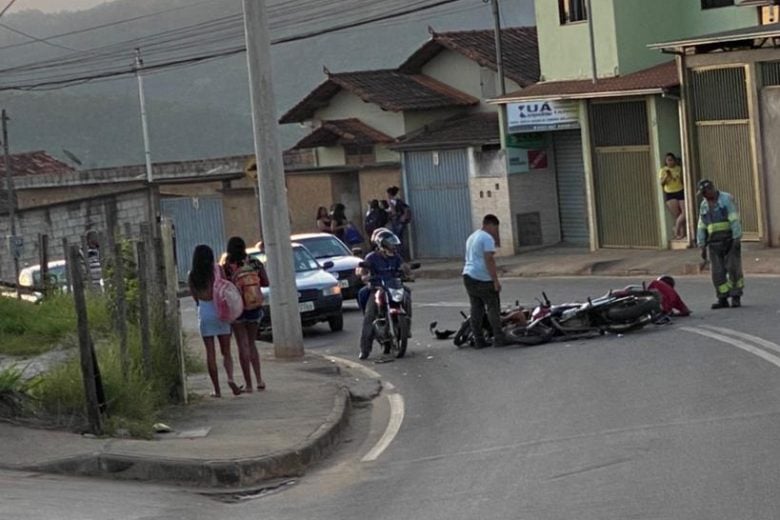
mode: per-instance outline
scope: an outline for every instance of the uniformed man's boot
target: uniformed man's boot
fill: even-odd
[[[729,308],[729,303],[727,298],[718,298],[717,302],[716,302],[711,305],[711,309],[716,309]]]
[[[741,297],[739,296],[735,296],[731,298],[731,307],[736,308],[741,307]]]

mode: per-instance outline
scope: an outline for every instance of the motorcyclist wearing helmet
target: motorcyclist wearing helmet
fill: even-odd
[[[662,275],[648,285],[648,290],[655,291],[661,295],[661,311],[667,316],[689,316],[691,312],[675,289],[676,284],[674,278],[668,275]]]
[[[408,274],[408,270],[398,252],[400,245],[400,241],[396,235],[387,229],[379,228],[373,235],[373,243],[376,249],[365,258],[363,270],[368,285],[365,289],[364,296],[367,292],[365,304],[363,324],[360,345],[360,359],[367,359],[372,347],[373,339],[373,323],[378,312],[375,300],[371,297],[384,280]],[[404,303],[405,311],[410,315],[411,301],[407,291]]]
[[[365,313],[366,305],[371,293],[370,279],[371,275],[367,269],[359,267],[355,270],[357,275],[366,284],[359,290],[357,301],[362,312]],[[380,250],[381,240],[378,239],[383,236],[387,236],[388,233],[394,235],[391,230],[385,227],[380,227],[373,231],[370,239],[371,253]],[[370,256],[370,252],[366,259]]]

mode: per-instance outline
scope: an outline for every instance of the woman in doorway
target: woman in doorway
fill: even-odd
[[[674,226],[675,240],[685,239],[686,233],[685,198],[682,169],[678,160],[673,153],[668,153],[665,158],[665,164],[659,173],[659,179],[664,191],[665,203],[674,220]]]
[[[231,335],[231,324],[219,320],[213,298],[214,277],[221,275],[220,270],[215,268],[214,252],[208,245],[197,245],[194,251],[188,279],[189,290],[196,304],[199,328],[206,350],[208,371],[214,390],[211,395],[218,399],[221,395],[216,358],[214,337],[216,336],[219,343],[228,384],[235,396],[241,394],[243,390],[233,381],[233,364],[230,341]]]
[[[328,212],[327,208],[320,206],[317,211],[316,218],[316,223],[318,231],[327,233],[331,233],[331,219]]]
[[[261,376],[261,366],[259,354],[255,343],[257,336],[259,323],[263,310],[259,309],[245,310],[232,326],[239,350],[239,360],[245,382],[244,392],[251,393],[253,389],[252,380],[252,371],[254,371],[258,390],[264,390],[266,385]],[[226,261],[223,269],[226,276],[229,280],[233,280],[236,273],[240,270],[248,268],[253,269],[258,273],[258,277],[262,280],[263,266],[259,261],[247,255],[245,241],[239,237],[233,237],[228,240]]]

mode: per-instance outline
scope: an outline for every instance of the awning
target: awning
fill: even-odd
[[[591,79],[542,82],[530,86],[522,90],[497,98],[489,100],[488,103],[501,104],[527,101],[544,100],[587,99],[611,97],[620,97],[663,94],[679,87],[680,83],[675,61],[671,61],[653,67],[622,76],[607,78],[600,78],[595,84]]]
[[[683,39],[649,45],[649,49],[662,50],[671,50],[702,45],[709,45],[721,43],[731,43],[741,41],[770,39],[773,38],[780,38],[780,23],[776,24],[761,25],[716,33]]]

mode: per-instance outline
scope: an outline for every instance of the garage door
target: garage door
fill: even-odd
[[[162,214],[173,221],[176,234],[176,254],[180,281],[186,281],[194,248],[200,244],[206,244],[212,248],[218,259],[226,247],[226,240],[224,231],[222,199],[215,197],[204,197],[202,198],[169,198],[160,200]]]
[[[466,150],[445,150],[447,151],[406,152],[404,162],[408,191],[407,197],[414,214],[413,227],[415,256],[419,258],[462,258],[465,253],[465,242],[472,230],[471,209],[469,186],[468,159]]]
[[[555,132],[553,141],[554,145],[555,162],[557,171],[557,186],[559,202],[562,239],[565,243],[584,246],[589,245],[589,233],[586,207],[585,178],[580,130]]]

